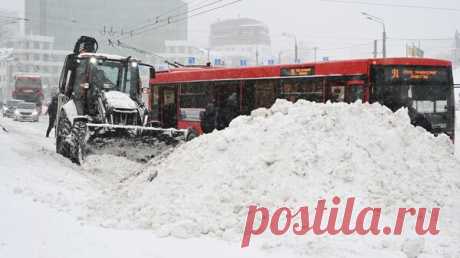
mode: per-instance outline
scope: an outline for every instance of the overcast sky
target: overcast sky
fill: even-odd
[[[460,29],[460,0],[363,0],[359,1],[343,0],[343,2],[370,2],[376,4],[386,4],[409,5],[457,9],[457,11],[453,11],[418,8],[403,8],[356,4],[349,4],[319,0],[244,0],[236,4],[217,11],[194,17],[189,22],[189,38],[191,42],[201,45],[206,45],[208,40],[209,25],[213,22],[222,19],[242,17],[255,18],[267,24],[271,32],[274,52],[291,49],[293,48],[293,40],[282,37],[282,33],[286,32],[296,35],[305,48],[319,47],[319,57],[326,56],[333,58],[346,58],[365,55],[369,55],[372,50],[372,40],[381,38],[382,26],[366,19],[360,12],[367,12],[384,19],[387,27],[389,42],[389,56],[403,56],[405,43],[419,42],[402,40],[408,38],[433,39],[453,38],[456,29]],[[431,56],[435,56],[452,46],[453,42],[448,40],[421,40],[421,47]],[[22,1],[10,0],[0,0],[0,8],[15,10],[22,12],[23,8]],[[187,0],[192,8],[204,0]]]

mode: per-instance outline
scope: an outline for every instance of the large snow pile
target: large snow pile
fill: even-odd
[[[107,219],[109,213],[116,213],[110,220],[112,225],[136,226],[154,229],[159,235],[189,238],[203,235],[237,241],[241,240],[249,205],[258,205],[271,208],[286,207],[296,209],[302,206],[314,206],[319,199],[332,200],[333,196],[356,197],[359,205],[382,208],[386,220],[394,222],[399,207],[433,208],[442,207],[441,227],[442,234],[424,242],[408,233],[403,238],[388,242],[386,237],[300,237],[287,241],[290,237],[278,238],[283,244],[266,240],[265,247],[294,245],[303,255],[315,257],[358,257],[359,250],[395,250],[402,253],[404,240],[409,237],[422,242],[416,252],[435,257],[460,257],[460,232],[458,219],[460,188],[459,172],[460,164],[453,156],[453,146],[447,136],[435,137],[421,128],[411,126],[406,109],[395,113],[378,104],[319,104],[301,101],[295,104],[280,100],[270,109],[260,109],[234,120],[228,129],[200,137],[182,146],[165,158],[154,160],[144,176],[127,183],[115,199],[113,195],[102,203],[109,211],[104,211],[99,204],[95,206]],[[147,178],[154,180],[146,185]],[[381,256],[390,257],[389,253]]]

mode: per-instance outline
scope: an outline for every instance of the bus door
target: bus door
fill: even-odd
[[[177,102],[178,104],[177,97],[177,86],[167,86],[159,88],[159,93],[160,115],[163,128],[176,128],[177,124]]]
[[[346,89],[346,85],[347,84],[342,81],[338,81],[335,80],[331,81],[327,81],[326,84],[326,88],[325,86],[326,92],[325,97],[326,103],[327,101],[336,102],[345,102]]]
[[[366,98],[366,91],[365,82],[361,80],[334,79],[326,81],[326,101],[337,102],[355,103],[358,100],[365,102]]]
[[[347,82],[346,94],[345,95],[347,104],[348,103],[353,103],[357,101],[357,100],[361,100],[363,102],[367,101],[366,100],[365,95],[366,97],[366,91],[365,82],[361,80],[352,80]]]

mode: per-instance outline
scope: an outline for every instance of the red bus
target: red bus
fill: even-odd
[[[150,83],[150,102],[151,118],[159,123],[163,128],[193,129],[199,134],[208,131],[209,127],[225,127],[235,115],[246,114],[257,108],[271,106],[277,98],[285,99],[295,102],[298,98],[316,102],[354,102],[358,100],[372,103],[377,101],[394,111],[407,106],[413,124],[421,126],[434,134],[447,133],[453,140],[455,128],[455,108],[452,65],[449,61],[417,58],[390,58],[388,59],[366,59],[283,65],[236,68],[182,68],[159,72]],[[224,114],[222,119],[213,119],[209,114],[218,109]]]
[[[41,113],[43,99],[44,99],[43,89],[41,77],[40,75],[26,74],[19,74],[15,76],[15,86],[12,95],[13,98],[22,100],[26,102],[30,102],[36,104],[39,111]]]

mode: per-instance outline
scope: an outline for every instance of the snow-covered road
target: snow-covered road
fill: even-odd
[[[53,258],[66,257],[134,257],[138,258],[171,257],[278,257],[258,250],[241,250],[238,243],[232,244],[222,241],[207,239],[182,240],[170,238],[156,238],[152,231],[136,230],[120,230],[108,229],[101,226],[88,224],[84,217],[85,211],[81,209],[93,200],[105,195],[123,177],[137,167],[125,159],[125,166],[111,157],[95,157],[83,168],[75,165],[55,153],[53,139],[44,137],[47,125],[46,116],[38,123],[21,123],[0,117],[0,124],[8,128],[9,133],[0,132],[0,258],[38,257]],[[106,166],[111,163],[115,163],[120,166]]]

